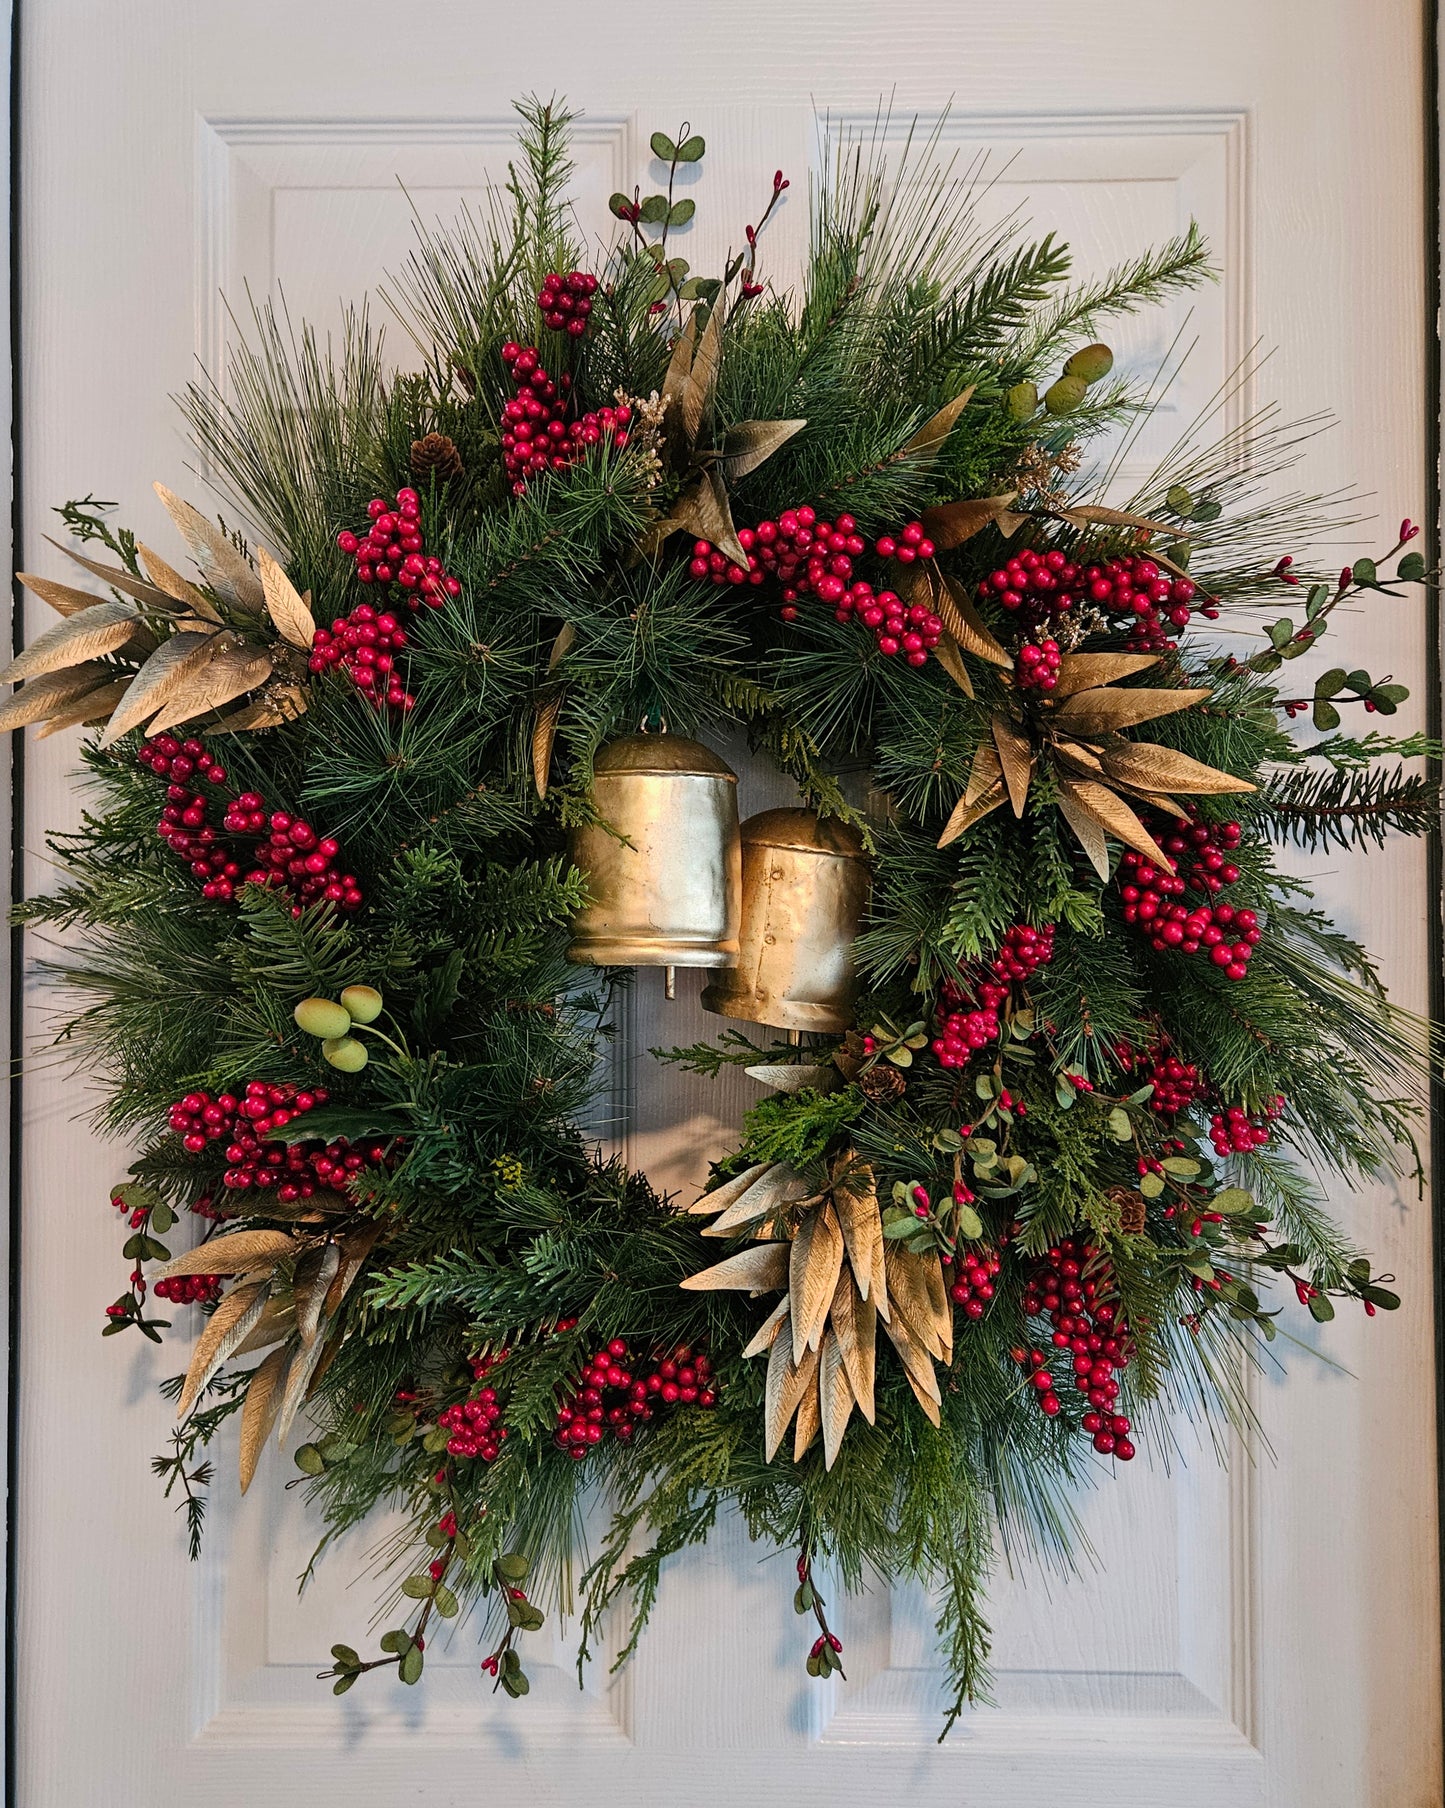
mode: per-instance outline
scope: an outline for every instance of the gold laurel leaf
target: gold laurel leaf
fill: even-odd
[[[193,1352],[177,1407],[177,1421],[183,1421],[214,1374],[254,1327],[261,1315],[270,1286],[269,1280],[237,1286],[223,1297],[208,1320]]]
[[[224,620],[213,603],[202,591],[174,569],[158,554],[143,543],[137,543],[137,549],[142,563],[154,585],[172,599],[181,603],[197,615],[218,625]]]
[[[185,540],[202,574],[214,590],[236,606],[249,613],[260,614],[265,602],[265,592],[260,580],[242,554],[223,533],[192,506],[175,495],[161,483],[155,483],[155,491]]]
[[[941,584],[934,586],[934,606],[945,628],[963,649],[1003,669],[1010,669],[1014,664],[1013,657],[991,633],[967,591],[953,579],[943,576]]]
[[[793,1449],[793,1462],[799,1463],[817,1436],[821,1421],[820,1378],[815,1378],[813,1385],[807,1388],[798,1404]]]
[[[302,651],[309,651],[313,644],[316,625],[312,614],[280,564],[263,548],[258,550],[258,563],[266,608],[272,622],[283,638]]]
[[[1050,695],[1051,702],[1057,704],[1078,691],[1103,686],[1145,670],[1158,663],[1158,654],[1103,653],[1066,653],[1061,659],[1054,688]]]
[[[773,1309],[741,1353],[743,1360],[770,1350],[778,1335],[784,1320],[789,1315],[789,1301],[786,1294]]]
[[[158,586],[136,577],[122,567],[108,566],[85,556],[50,536],[45,536],[48,542],[67,557],[111,586],[138,601],[169,613],[173,599]]]
[[[969,698],[974,698],[975,692],[958,643],[945,629],[933,650],[934,656],[945,671]]]
[[[1107,832],[1172,873],[1175,865],[1154,840],[1132,809],[1118,794],[1106,785],[1083,780],[1072,780],[1059,775],[1060,797],[1067,795],[1074,804],[1097,821]]]
[[[826,1468],[831,1470],[838,1453],[855,1401],[838,1338],[830,1328],[825,1334],[821,1343],[818,1387]]]
[[[910,457],[922,458],[935,456],[947,438],[962,411],[975,393],[976,385],[971,385],[935,412],[904,444],[894,456],[895,461]]]
[[[992,736],[1015,818],[1022,818],[1034,767],[1034,755],[1029,739],[1001,715],[995,714],[991,721]]]
[[[888,1312],[882,1227],[872,1172],[866,1168],[853,1175],[835,1178],[832,1196],[856,1288],[862,1300],[874,1299],[885,1318]]]
[[[340,1265],[341,1253],[336,1241],[329,1241],[318,1251],[309,1252],[298,1265],[293,1289],[297,1327],[303,1349],[309,1350],[319,1333],[325,1301]]]
[[[679,1285],[685,1290],[745,1290],[753,1292],[775,1291],[787,1285],[789,1245],[783,1241],[757,1245],[739,1252],[708,1268],[683,1279]]]
[[[786,1162],[773,1165],[742,1193],[737,1196],[701,1234],[710,1237],[731,1236],[772,1218],[786,1205],[800,1203],[810,1192],[806,1179]]]
[[[1145,742],[1127,742],[1102,750],[1102,764],[1109,775],[1138,788],[1201,795],[1254,791],[1255,785],[1194,759],[1172,748]]]
[[[62,583],[29,573],[20,572],[15,575],[18,582],[44,601],[61,616],[68,617],[106,600],[92,592],[84,591]]]
[[[220,708],[264,684],[273,671],[272,656],[269,651],[242,643],[224,646],[201,665],[199,671],[176,689],[148,724],[147,733],[155,735],[170,727]]]
[[[788,1284],[791,1303],[791,1328],[794,1362],[800,1361],[805,1347],[818,1348],[844,1256],[844,1239],[831,1201],[814,1210],[799,1227],[791,1243]]]
[[[545,799],[548,790],[553,749],[564,694],[559,691],[539,702],[531,740],[531,755],[535,788],[539,799]]]
[[[137,609],[127,601],[97,601],[91,608],[71,614],[42,632],[0,672],[0,683],[12,684],[30,678],[44,676],[118,650],[129,641],[141,621]]]
[[[195,1274],[231,1274],[264,1264],[271,1267],[283,1256],[299,1250],[301,1246],[288,1233],[271,1230],[242,1230],[215,1237],[165,1264],[159,1272],[159,1278]]]
[[[861,1298],[850,1266],[841,1271],[829,1315],[830,1327],[837,1341],[853,1395],[864,1418],[872,1425],[875,1416],[876,1310],[873,1300]]]
[[[87,691],[71,703],[48,715],[37,734],[38,740],[69,727],[81,723],[89,724],[104,721],[124,695],[130,681],[127,676]],[[34,685],[27,685],[23,694],[28,694]]]
[[[1053,715],[1054,721],[1070,733],[1096,739],[1130,726],[1199,705],[1212,694],[1208,689],[1172,690],[1146,688],[1127,691],[1109,688],[1090,688],[1068,697]]]
[[[775,1164],[766,1162],[753,1165],[723,1184],[702,1194],[688,1210],[693,1214],[709,1214],[723,1211],[738,1199],[763,1175]]]
[[[951,814],[936,845],[941,848],[959,838],[976,823],[1006,802],[1007,792],[1001,776],[972,804],[961,798]]]
[[[261,1452],[273,1426],[281,1401],[281,1384],[291,1353],[283,1347],[275,1350],[253,1371],[242,1409],[239,1458],[240,1492],[246,1493],[254,1476]]]
[[[951,550],[964,543],[997,519],[1016,498],[1017,492],[1011,491],[998,496],[960,500],[925,510],[921,518],[925,534],[939,550]]]

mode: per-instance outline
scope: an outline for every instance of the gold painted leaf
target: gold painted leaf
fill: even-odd
[[[1089,743],[1059,737],[1052,742],[1052,753],[1056,762],[1075,775],[1088,779],[1101,779],[1105,777],[1103,761],[1097,748]]]
[[[821,1345],[818,1387],[826,1468],[831,1470],[838,1453],[855,1401],[838,1338],[830,1328],[825,1334]]]
[[[1062,657],[1051,698],[1055,705],[1079,691],[1105,685],[1147,669],[1158,663],[1158,654],[1084,653],[1070,652]]]
[[[941,1394],[932,1362],[902,1314],[898,1311],[885,1324],[885,1330],[896,1351],[917,1398],[934,1424],[940,1423],[938,1409],[941,1403]]]
[[[756,420],[736,423],[725,434],[719,462],[725,482],[732,483],[759,467],[807,424],[805,419]]]
[[[170,727],[220,708],[264,684],[273,670],[270,651],[233,640],[228,632],[228,642],[203,663],[195,674],[178,688],[148,723],[147,733],[155,735]]]
[[[702,1194],[689,1209],[689,1213],[699,1215],[717,1213],[725,1210],[738,1199],[760,1178],[776,1164],[764,1162],[752,1165],[733,1178]]]
[[[577,639],[577,631],[575,625],[566,621],[559,630],[549,652],[546,669],[548,674],[552,673],[560,662],[571,650]]]
[[[810,1389],[815,1389],[819,1358],[818,1351],[805,1349],[801,1363],[795,1365],[792,1354],[792,1338],[789,1320],[785,1318],[771,1347],[765,1386],[764,1424],[765,1438],[765,1460],[770,1461],[776,1453],[788,1424],[801,1401]]]
[[[206,580],[214,590],[236,606],[250,613],[259,614],[266,602],[262,583],[244,557],[219,528],[159,482],[153,487],[181,533]]]
[[[945,629],[933,650],[934,656],[945,671],[969,698],[974,698],[975,692],[957,641]]]
[[[553,749],[564,695],[559,691],[538,703],[531,741],[531,754],[534,784],[539,799],[545,799],[548,790]]]
[[[928,1270],[930,1262],[936,1270],[939,1265],[937,1255],[917,1254],[897,1242],[885,1250],[890,1302],[929,1355],[937,1359],[943,1358],[951,1340],[951,1327],[943,1322],[948,1316],[946,1298],[941,1311],[935,1300]]]
[[[122,735],[151,717],[210,661],[226,647],[238,644],[233,636],[223,629],[215,633],[185,632],[172,635],[150,656],[132,681],[125,698],[112,715],[100,745],[109,746]]]
[[[213,603],[199,588],[181,575],[158,554],[142,543],[136,543],[142,564],[154,585],[172,599],[181,603],[195,614],[219,625],[223,619]]]
[[[280,564],[262,547],[258,552],[258,564],[267,612],[281,637],[300,650],[309,652],[314,640],[316,624],[311,612]]]
[[[329,1319],[335,1315],[386,1226],[379,1221],[369,1221],[341,1239],[341,1259],[337,1272],[325,1297],[323,1308],[324,1316]]]
[[[97,723],[105,720],[124,695],[130,683],[128,675],[85,692],[72,702],[49,715],[36,735],[38,740],[80,723]],[[26,685],[24,695],[34,687]]]
[[[50,536],[44,536],[49,543],[73,561],[114,588],[150,607],[170,612],[173,599],[160,587],[135,577],[122,567],[109,566],[89,558]]]
[[[694,310],[674,345],[661,392],[664,401],[680,401],[693,361],[697,339],[697,314]]]
[[[896,460],[912,457],[919,459],[935,456],[946,440],[961,413],[975,393],[976,385],[970,385],[931,416],[894,455]]]
[[[747,1076],[780,1092],[791,1094],[810,1089],[825,1092],[831,1089],[839,1079],[835,1066],[800,1063],[763,1063],[743,1069]]]
[[[293,1289],[297,1327],[302,1347],[309,1350],[319,1333],[325,1302],[340,1265],[341,1251],[336,1241],[328,1241],[320,1251],[309,1252],[298,1265]]]
[[[1007,793],[1004,780],[1000,777],[972,803],[962,797],[951,814],[937,843],[940,848],[946,846],[963,835],[972,826],[1006,801]]]
[[[771,1218],[787,1205],[799,1202],[807,1197],[810,1190],[806,1179],[787,1163],[777,1163],[732,1201],[701,1234],[710,1237],[728,1237]]]
[[[1177,535],[1178,527],[1122,510],[1099,505],[1077,505],[1057,511],[1059,518],[1074,526],[1105,525],[1131,527],[1145,532]]]
[[[18,582],[43,600],[61,616],[68,617],[106,600],[92,592],[82,590],[38,575],[21,572],[16,574]]]
[[[138,611],[129,601],[97,601],[92,607],[73,613],[42,632],[0,672],[0,683],[12,684],[28,678],[43,676],[116,651],[126,644],[141,624]]]
[[[1083,848],[1086,855],[1100,879],[1107,882],[1110,875],[1110,862],[1107,843],[1102,824],[1097,817],[1085,809],[1072,797],[1065,781],[1061,777],[1057,798],[1058,808]]]
[[[680,1285],[684,1290],[745,1290],[753,1292],[774,1291],[785,1287],[788,1279],[788,1244],[783,1241],[756,1245],[737,1253],[706,1269],[683,1279]]]
[[[291,1353],[283,1347],[272,1352],[253,1372],[242,1409],[239,1458],[240,1490],[244,1495],[254,1477],[260,1454],[274,1424],[281,1400],[281,1384]]]
[[[97,663],[86,663],[32,679],[0,704],[0,730],[8,730],[41,720],[96,692],[104,684],[112,679],[111,669]]]
[[[287,714],[267,703],[256,702],[222,719],[211,725],[210,733],[233,733],[258,731],[281,725],[290,718]]]
[[[961,500],[925,510],[921,518],[925,533],[938,550],[951,550],[962,544],[992,523],[1015,499],[1017,492],[1012,491],[998,496]]]
[[[807,1389],[798,1403],[793,1451],[793,1462],[799,1463],[817,1436],[821,1421],[820,1382],[816,1381]]]
[[[934,606],[946,629],[963,649],[1003,669],[1011,669],[1014,664],[1013,657],[992,634],[966,590],[952,578],[944,575],[941,586],[934,587]]]
[[[941,1396],[937,1398],[919,1379],[911,1369],[905,1369],[905,1375],[917,1402],[925,1415],[937,1429],[941,1424]]]
[[[1101,755],[1103,766],[1110,776],[1139,788],[1203,795],[1253,791],[1256,787],[1249,782],[1207,765],[1171,748],[1147,742],[1125,742],[1104,749]]]
[[[283,1256],[299,1250],[301,1246],[285,1232],[261,1229],[231,1232],[216,1237],[171,1260],[160,1270],[159,1278],[193,1274],[231,1274],[262,1265],[273,1266]]]
[[[273,1293],[255,1326],[233,1354],[238,1356],[265,1349],[292,1335],[296,1329],[294,1307],[289,1299]]]
[[[853,1395],[864,1418],[872,1425],[875,1417],[876,1307],[872,1300],[860,1297],[849,1265],[841,1271],[829,1315],[830,1328],[837,1341]]]
[[[177,1408],[178,1422],[185,1419],[215,1373],[254,1327],[261,1315],[270,1286],[269,1280],[235,1287],[223,1297],[208,1320],[192,1355]]]
[[[1208,689],[1171,690],[1150,688],[1127,690],[1099,687],[1078,692],[1066,699],[1053,715],[1054,722],[1069,732],[1095,739],[1130,726],[1199,705],[1212,694]]]
[[[994,714],[991,723],[992,737],[1015,818],[1022,818],[1034,767],[1034,754],[1028,736],[999,714]]]
[[[321,1356],[312,1370],[305,1392],[305,1399],[309,1401],[316,1395],[328,1370],[339,1354],[346,1339],[345,1333],[337,1328],[321,1340]]]
[[[681,389],[678,405],[680,422],[688,445],[694,445],[712,397],[721,361],[722,310],[715,305],[711,310]],[[740,562],[746,566],[745,556]]]
[[[325,1350],[336,1347],[334,1339],[329,1346],[327,1340],[317,1338],[309,1348],[302,1347],[295,1352],[290,1363],[277,1420],[277,1444],[283,1444],[299,1409],[307,1396],[309,1385]]]
[[[786,1294],[773,1309],[741,1353],[742,1359],[747,1359],[771,1349],[772,1345],[789,1313],[789,1301]]]
[[[791,1303],[791,1329],[794,1361],[800,1361],[804,1347],[818,1348],[844,1256],[844,1239],[831,1201],[813,1211],[799,1227],[791,1243],[788,1284]]]
[[[835,1166],[832,1197],[857,1290],[863,1299],[871,1299],[885,1319],[889,1312],[882,1227],[873,1176],[867,1167],[845,1175],[839,1171],[850,1157]]]
[[[1084,813],[1093,817],[1105,831],[1172,873],[1175,865],[1153,839],[1135,813],[1120,796],[1106,785],[1084,780],[1075,780],[1059,775],[1058,782],[1060,797],[1066,796]]]

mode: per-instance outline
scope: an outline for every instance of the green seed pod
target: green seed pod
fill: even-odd
[[[304,1033],[322,1039],[333,1039],[346,1037],[353,1022],[350,1013],[339,1003],[319,997],[312,997],[304,1000],[294,1008],[295,1022]]]
[[[1113,354],[1109,347],[1101,343],[1095,343],[1076,351],[1067,361],[1064,368],[1065,375],[1082,378],[1085,384],[1093,384],[1107,375],[1113,367]]]
[[[349,1073],[359,1072],[368,1062],[369,1054],[365,1044],[347,1035],[328,1039],[322,1043],[322,1054],[331,1065],[341,1071]]]
[[[373,987],[358,984],[346,986],[340,994],[341,1003],[355,1023],[370,1024],[380,1015],[384,1003],[382,993]]]
[[[1010,388],[1005,399],[1011,418],[1020,421],[1029,420],[1038,409],[1038,386],[1030,380],[1024,380]]]
[[[1064,415],[1074,412],[1085,399],[1087,384],[1083,377],[1073,374],[1066,374],[1054,382],[1044,395],[1044,405],[1049,414]]]

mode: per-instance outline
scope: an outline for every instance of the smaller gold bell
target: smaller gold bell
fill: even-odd
[[[822,819],[804,808],[774,809],[752,817],[742,826],[743,903],[738,962],[706,987],[700,997],[704,1008],[722,1015],[795,1031],[840,1033],[849,1027],[859,986],[850,957],[868,899],[870,876],[860,835],[838,819]]]
[[[578,963],[668,967],[676,966],[713,968],[730,965],[738,951],[740,864],[736,776],[722,759],[697,742],[669,733],[641,733],[620,738],[601,749],[594,763],[593,797],[599,821],[571,831],[568,852],[586,879],[590,900],[574,921],[569,959]]]

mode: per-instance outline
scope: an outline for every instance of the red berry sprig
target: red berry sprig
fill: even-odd
[[[473,1379],[484,1384],[466,1400],[448,1407],[438,1414],[437,1425],[450,1434],[446,1447],[448,1454],[460,1458],[478,1458],[487,1463],[495,1462],[509,1433],[508,1427],[501,1423],[502,1411],[495,1387],[485,1382],[488,1373],[511,1353],[504,1348],[496,1353],[475,1358],[472,1363]]]
[[[1125,850],[1118,873],[1124,920],[1141,928],[1157,952],[1173,950],[1190,956],[1207,949],[1209,958],[1232,980],[1243,979],[1261,934],[1255,912],[1226,903],[1188,905],[1179,901],[1190,889],[1211,897],[1240,878],[1240,870],[1226,855],[1238,846],[1241,832],[1238,822],[1208,825],[1196,822],[1191,828],[1166,835],[1161,844],[1177,864],[1172,875],[1135,850]]]
[[[553,379],[542,365],[537,350],[508,341],[500,352],[517,395],[503,406],[501,416],[503,464],[515,495],[524,495],[529,477],[569,468],[592,448],[606,440],[619,451],[627,446],[632,412],[627,403],[590,412],[569,422],[567,418],[572,382],[568,373]]]
[[[1127,1368],[1134,1348],[1127,1326],[1109,1299],[1113,1284],[1112,1267],[1096,1247],[1071,1236],[1049,1249],[1026,1276],[1021,1306],[1026,1316],[1046,1315],[1053,1326],[1051,1341],[1059,1363],[1066,1352],[1072,1357],[1072,1388],[1087,1406],[1079,1422],[1098,1452],[1126,1461],[1135,1456],[1128,1417],[1114,1410],[1120,1391],[1115,1375]],[[1058,1386],[1044,1352],[1037,1348],[1015,1348],[1012,1359],[1028,1371],[1027,1379],[1045,1416],[1056,1417],[1063,1408]]]
[[[978,1051],[997,1042],[1002,1031],[998,1011],[1007,996],[1007,987],[984,982],[975,988],[974,1006],[970,1009],[949,1009],[946,1001],[934,1013],[939,1033],[931,1042],[932,1051],[942,1067],[952,1069],[965,1067]],[[945,987],[945,993],[954,992],[960,1003],[965,1002],[954,988]]]
[[[161,1278],[154,1283],[154,1295],[176,1304],[209,1304],[220,1296],[222,1285],[222,1276],[190,1274]]]
[[[1035,690],[1047,693],[1056,687],[1062,659],[1059,643],[1050,636],[1037,642],[1025,641],[1018,650],[1016,667],[1018,688],[1023,691]]]
[[[1037,627],[1058,620],[1085,600],[1103,613],[1129,623],[1132,649],[1163,652],[1174,646],[1165,630],[1166,624],[1180,631],[1188,626],[1198,589],[1190,578],[1168,575],[1153,559],[1133,555],[1083,566],[1057,548],[1042,552],[1023,547],[984,579],[978,589],[979,602],[994,602]],[[1208,599],[1196,612],[1215,620],[1218,608]]]
[[[999,980],[1005,982],[1025,981],[1039,968],[1053,960],[1055,925],[1048,924],[1038,929],[1025,925],[1010,926],[992,963],[992,970]]]
[[[1223,1158],[1232,1154],[1247,1153],[1264,1146],[1271,1140],[1274,1120],[1283,1112],[1286,1100],[1278,1094],[1265,1108],[1262,1116],[1253,1117],[1240,1106],[1221,1107],[1212,1115],[1209,1132],[1216,1154]]]
[[[365,1167],[385,1166],[395,1159],[394,1147],[381,1140],[355,1144],[344,1138],[285,1143],[272,1135],[329,1100],[327,1090],[252,1080],[240,1097],[229,1093],[213,1097],[206,1091],[192,1091],[170,1107],[169,1122],[188,1154],[201,1155],[212,1143],[225,1141],[226,1168],[221,1184],[232,1192],[275,1189],[280,1203],[309,1199],[326,1192],[344,1193],[354,1176]]]
[[[366,692],[373,703],[410,712],[416,699],[407,691],[396,669],[396,655],[407,645],[407,637],[395,614],[363,602],[347,616],[335,619],[329,629],[317,627],[308,663],[309,671],[317,674],[341,664],[358,688]]]
[[[650,1371],[642,1374],[627,1366],[631,1353],[626,1340],[617,1337],[587,1359],[574,1392],[559,1405],[554,1441],[575,1460],[580,1460],[610,1432],[622,1442],[630,1441],[638,1425],[651,1420],[659,1408],[685,1404],[712,1409],[717,1399],[710,1360],[706,1354],[682,1345],[652,1358]]]
[[[334,838],[320,835],[306,819],[281,811],[268,813],[261,794],[250,792],[240,794],[228,807],[223,826],[233,833],[267,836],[253,854],[255,864],[241,882],[288,889],[295,900],[291,914],[298,917],[304,907],[322,900],[334,903],[338,910],[349,912],[359,909],[364,899],[355,875],[337,869],[341,851]]]
[[[996,1292],[995,1281],[1001,1270],[1001,1256],[997,1251],[981,1246],[966,1248],[955,1259],[945,1257],[943,1263],[950,1300],[962,1307],[966,1317],[977,1321],[983,1317]]]
[[[402,488],[393,502],[379,496],[368,503],[369,528],[361,535],[345,529],[336,536],[339,549],[355,559],[357,580],[366,585],[397,586],[406,593],[406,608],[415,613],[423,604],[436,609],[461,592],[460,581],[446,573],[439,559],[426,554],[420,516],[420,497],[414,489]]]
[[[585,334],[593,303],[591,299],[598,287],[598,279],[589,273],[574,270],[565,274],[550,273],[545,276],[542,287],[537,296],[537,302],[546,326],[557,331],[564,331],[579,339]]]

